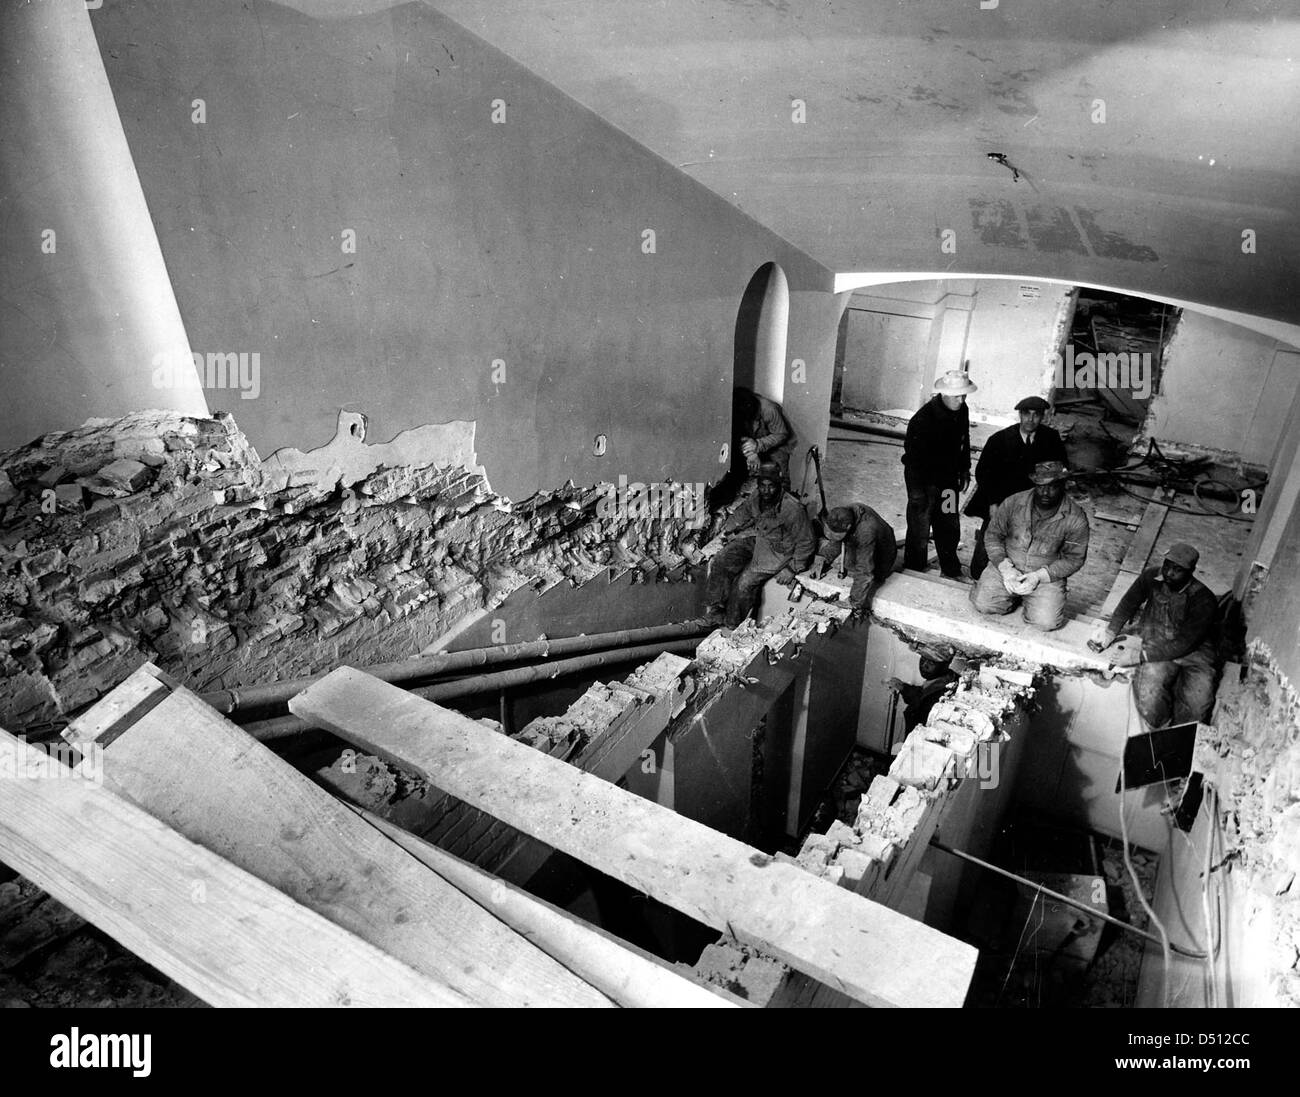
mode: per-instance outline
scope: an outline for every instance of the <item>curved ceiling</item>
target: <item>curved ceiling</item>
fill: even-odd
[[[906,270],[1018,275],[1104,285],[1300,323],[1300,200],[1300,10],[1294,0],[1033,0],[882,0],[498,0],[426,0],[434,7],[538,74],[834,271]],[[377,0],[292,0],[292,6],[319,17],[386,7]],[[795,99],[803,101],[806,121],[793,121]],[[1254,233],[1254,252],[1242,250],[1247,231]],[[1001,152],[1010,168],[987,157]]]

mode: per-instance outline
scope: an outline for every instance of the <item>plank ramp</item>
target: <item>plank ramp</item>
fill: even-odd
[[[155,817],[362,939],[477,1003],[496,1006],[611,1006],[610,1000],[383,836],[328,793],[188,691],[178,686],[126,730],[117,729],[101,763],[106,786],[127,796]],[[130,696],[139,693],[138,677],[153,675],[148,663],[118,688]]]
[[[0,729],[0,769],[5,787],[0,799],[0,859],[188,990],[214,1006],[462,1006],[471,1004],[464,995],[406,965],[176,831],[126,799],[62,767],[42,752]]]
[[[290,710],[366,750],[428,779],[433,785],[707,925],[723,930],[867,1004],[881,1006],[961,1006],[974,968],[976,949],[789,865],[780,864],[758,850],[487,729],[464,717],[351,668],[339,668],[290,700]]]

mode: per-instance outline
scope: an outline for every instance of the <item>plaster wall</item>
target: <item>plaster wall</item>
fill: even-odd
[[[194,350],[260,353],[260,390],[208,389],[211,407],[234,411],[260,456],[290,445],[306,451],[329,441],[340,407],[366,413],[374,443],[428,422],[475,421],[479,456],[495,489],[513,499],[562,481],[716,480],[719,449],[728,438],[735,313],[749,279],[764,262],[777,261],[791,285],[787,356],[805,361],[805,391],[828,390],[838,308],[827,270],[532,73],[427,6],[410,4],[354,18],[315,19],[277,4],[227,0],[125,0],[96,11],[92,22]],[[823,431],[787,378],[786,399],[797,429],[810,441]],[[196,100],[204,100],[204,122],[194,121]]]

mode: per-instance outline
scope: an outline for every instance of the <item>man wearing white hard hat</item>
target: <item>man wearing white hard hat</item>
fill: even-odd
[[[977,387],[962,370],[950,370],[938,378],[933,385],[934,396],[912,416],[907,428],[902,459],[907,497],[904,567],[923,572],[928,566],[928,543],[932,530],[941,571],[946,578],[963,577],[956,550],[960,539],[959,498],[970,482],[969,415],[965,400]]]

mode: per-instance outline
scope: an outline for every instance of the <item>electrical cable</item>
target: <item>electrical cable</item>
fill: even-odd
[[[1120,786],[1119,811],[1123,859],[1139,900],[1147,915],[1149,920],[1156,928],[1161,940],[1162,954],[1161,997],[1166,1008],[1170,1007],[1169,984],[1169,973],[1171,965],[1171,952],[1169,936],[1166,929],[1147,900],[1130,855],[1125,808],[1125,795],[1127,791],[1123,758],[1121,754],[1120,765]]]

